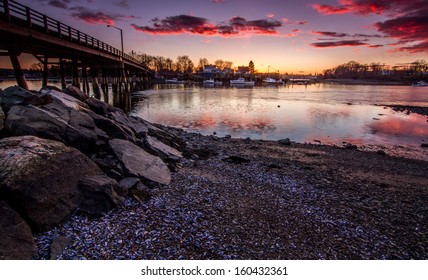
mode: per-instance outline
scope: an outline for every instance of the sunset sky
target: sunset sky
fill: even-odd
[[[234,62],[233,66],[247,65],[251,59],[259,71],[267,71],[268,65],[283,72],[297,72],[314,73],[353,60],[363,63],[379,62],[391,65],[423,59],[428,60],[428,0],[250,0],[162,0],[158,1],[112,0],[23,0],[17,1],[48,15],[120,49],[120,35],[118,30],[105,27],[108,23],[124,29],[124,47],[126,52],[134,51],[176,59],[180,55],[188,55],[197,66],[199,58],[207,58],[210,64],[219,59]],[[3,57],[2,66],[8,63]]]

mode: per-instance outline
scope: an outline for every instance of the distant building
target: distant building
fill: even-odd
[[[214,65],[205,65],[202,73],[204,78],[213,78],[222,73],[222,71]]]
[[[238,68],[236,72],[238,74],[246,74],[250,73],[250,68],[247,66],[238,66]]]
[[[251,60],[249,63],[249,73],[254,74],[255,73],[255,69],[253,61]]]

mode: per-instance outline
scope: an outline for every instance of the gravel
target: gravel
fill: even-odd
[[[275,141],[259,141],[205,136],[176,129],[167,128],[188,143],[187,157],[181,162],[181,169],[172,175],[172,183],[168,186],[150,189],[151,198],[143,204],[129,197],[121,206],[102,217],[90,217],[77,213],[62,225],[52,230],[37,235],[38,259],[49,259],[49,248],[52,240],[59,236],[71,237],[73,243],[56,257],[62,259],[302,259],[428,259],[428,157],[425,150],[421,149],[417,159],[390,156],[395,149],[381,148],[386,153],[378,153],[380,147],[358,147],[352,150],[341,147],[302,144],[281,145]],[[191,152],[211,150],[203,160]]]

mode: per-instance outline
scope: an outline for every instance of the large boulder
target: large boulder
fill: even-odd
[[[76,149],[66,146],[60,142],[29,136],[19,136],[0,139],[0,195],[16,210],[20,213],[34,231],[40,231],[47,230],[57,225],[71,215],[73,211],[77,208],[80,201],[80,191],[78,187],[79,180],[86,176],[103,174],[101,170],[87,157]]]
[[[0,105],[0,132],[3,130],[4,126],[4,122],[5,116],[2,108]]]
[[[158,156],[167,161],[179,161],[184,156],[179,151],[157,140],[158,139],[150,136],[147,136],[144,141],[144,145],[146,149],[147,149],[153,154]]]
[[[84,101],[88,98],[89,98],[89,96],[78,88],[74,86],[68,86],[65,92],[67,94],[83,102]]]
[[[79,180],[79,187],[82,194],[81,199],[79,206],[80,210],[89,214],[96,215],[101,215],[106,213],[118,205],[119,201],[119,198],[115,190],[119,188],[118,184],[115,180],[110,178],[105,175],[94,175],[90,176],[87,176]]]
[[[12,135],[31,135],[63,142],[68,145],[75,147],[84,152],[90,151],[96,144],[98,139],[104,139],[109,137],[97,129],[92,119],[89,115],[72,110],[61,110],[59,106],[49,104],[49,109],[41,107],[36,107],[31,105],[25,106],[18,105],[11,108],[5,122],[5,127]],[[50,112],[55,110],[55,113]]]
[[[35,93],[26,90],[17,86],[7,87],[2,93],[1,100],[1,105],[6,113],[8,112],[10,108],[16,105],[40,105],[49,103],[51,100],[49,95],[41,94],[39,95]]]
[[[0,260],[31,259],[36,253],[36,248],[30,228],[17,212],[10,207],[6,202],[0,200]]]
[[[153,182],[165,185],[169,184],[171,180],[171,174],[166,164],[159,158],[150,154],[131,142],[120,139],[111,139],[109,143],[110,148],[117,158],[122,164],[127,176],[136,177],[149,182]]]

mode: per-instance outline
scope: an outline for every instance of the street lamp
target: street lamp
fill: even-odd
[[[121,39],[121,55],[122,65],[123,67],[124,59],[124,55],[123,40],[123,33],[122,29],[117,27],[113,25],[107,25],[107,27],[112,27],[120,31]]]

